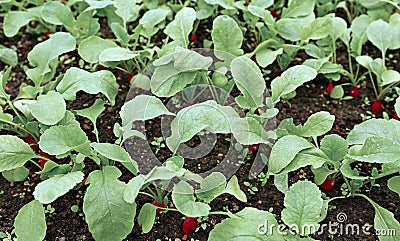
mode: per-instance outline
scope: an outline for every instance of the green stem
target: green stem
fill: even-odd
[[[378,96],[378,92],[376,88],[372,74],[370,70],[368,71],[369,73],[370,78],[373,88],[374,92],[376,97],[378,98],[379,94]]]
[[[39,168],[41,171],[42,169],[42,167],[36,162],[32,160],[29,160],[29,161]]]
[[[224,215],[229,216],[229,212],[218,211],[214,211],[209,213],[211,215]]]
[[[353,194],[352,188],[349,181],[348,181],[347,177],[343,176],[343,178],[347,186],[350,191],[351,194]]]
[[[0,121],[16,127],[22,130],[30,135],[35,141],[36,142],[38,141],[37,137],[32,133],[28,130],[20,125],[13,122],[8,121],[4,120]]]
[[[11,100],[9,99],[8,98],[7,103],[11,108],[23,124],[26,125],[26,123],[19,113],[18,111],[14,106]]]
[[[330,199],[329,198],[329,202],[340,199],[344,199],[347,197],[343,196],[337,196],[339,197],[334,197]]]
[[[150,197],[155,200],[157,199],[151,194],[144,192],[139,192],[139,194],[145,195]]]

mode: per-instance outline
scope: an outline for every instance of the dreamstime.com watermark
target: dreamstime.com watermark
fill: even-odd
[[[258,232],[263,235],[271,236],[276,233],[285,236],[291,234],[293,235],[298,234],[316,234],[320,235],[328,232],[328,234],[336,236],[361,236],[359,235],[368,236],[387,236],[396,237],[396,229],[374,229],[372,225],[367,223],[362,225],[363,224],[358,224],[346,223],[347,219],[347,215],[344,213],[339,213],[337,216],[337,221],[333,222],[325,223],[317,225],[310,224],[299,226],[295,224],[288,226],[281,224],[276,225],[276,223],[270,224],[266,219],[264,223],[258,225]]]

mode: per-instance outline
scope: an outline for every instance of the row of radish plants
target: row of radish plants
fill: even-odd
[[[154,0],[82,0],[60,1],[30,0],[1,0],[2,31],[6,38],[39,38],[38,42],[29,52],[25,61],[18,61],[19,49],[15,46],[0,46],[0,59],[6,67],[0,72],[0,128],[4,134],[0,135],[0,172],[9,182],[22,182],[33,172],[40,175],[41,182],[35,187],[33,200],[21,208],[15,219],[13,231],[19,240],[43,240],[46,234],[45,204],[49,204],[78,185],[87,185],[83,205],[85,220],[95,240],[123,240],[137,224],[145,234],[151,231],[157,217],[167,212],[178,212],[185,216],[183,231],[188,235],[195,231],[199,220],[215,214],[227,216],[209,232],[208,240],[315,240],[310,237],[327,215],[329,204],[333,200],[358,196],[369,200],[375,211],[374,226],[375,230],[393,230],[400,233],[400,225],[392,213],[357,191],[364,185],[372,185],[378,178],[386,178],[388,187],[400,194],[400,176],[392,175],[400,172],[400,122],[396,113],[400,113],[400,73],[391,65],[394,52],[400,49],[400,9],[398,0],[362,0],[358,1],[316,0],[271,1],[197,0],[176,1]],[[195,135],[230,134],[236,156],[243,157],[253,152],[266,169],[267,177],[274,177],[274,184],[284,195],[284,209],[278,213],[248,207],[235,213],[211,209],[210,202],[222,194],[230,194],[243,203],[248,201],[234,173],[210,172],[205,176],[186,170],[182,146]],[[375,99],[371,100],[371,115],[381,114],[385,106],[384,118],[371,118],[354,127],[345,138],[334,134],[326,134],[333,126],[335,116],[323,111],[311,115],[304,124],[295,125],[292,118],[281,120],[278,126],[271,125],[279,111],[277,104],[283,99],[295,98],[295,89],[314,79],[318,76],[325,80],[330,97],[344,101],[359,97],[360,83],[365,81],[375,94]],[[165,140],[166,147],[173,153],[172,157],[147,172],[139,172],[142,160],[130,154],[128,146],[148,140],[144,129],[136,128],[149,120],[161,117],[170,118],[169,135]],[[135,93],[120,109],[121,122],[114,125],[115,143],[102,143],[96,125],[97,119],[106,108],[116,104],[118,85],[113,71],[125,72]],[[18,96],[13,99],[5,89],[18,65],[29,82],[21,84]],[[315,179],[299,181],[289,186],[288,173],[310,165]],[[79,110],[70,109],[80,90],[97,98],[92,106]],[[344,179],[343,196],[329,198],[323,193],[332,189],[334,181],[339,175]],[[182,108],[173,110],[165,104],[179,93],[191,97]],[[76,117],[87,117],[94,125],[93,138],[88,138]],[[196,102],[194,95],[198,86],[213,94],[213,98]],[[76,66],[66,63],[61,56],[75,51],[80,60]],[[116,163],[123,165],[134,177],[127,183],[118,180],[122,173]],[[270,227],[279,226],[276,216],[283,222],[283,229],[260,233],[260,226],[266,222]],[[101,35],[99,19],[105,19],[113,37],[107,38]],[[143,194],[153,197],[155,202],[145,204],[138,211],[136,202]],[[271,65],[278,65],[282,73],[272,80],[266,77]],[[368,176],[360,176],[358,169],[371,163],[376,164]],[[90,161],[99,167],[85,176],[85,165]],[[346,63],[338,62],[339,49],[346,52]],[[398,240],[400,236],[378,236],[380,240]],[[306,54],[306,61],[295,61],[299,52]],[[373,55],[364,50],[367,45],[377,49]],[[65,72],[56,71],[60,63],[66,66]],[[196,31],[203,25],[211,27],[203,32]],[[255,36],[254,45],[244,36]],[[238,92],[228,104],[228,95]],[[193,49],[193,43],[205,49]],[[344,17],[334,16],[339,10]]]

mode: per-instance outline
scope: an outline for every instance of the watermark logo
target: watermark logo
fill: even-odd
[[[374,229],[373,225],[367,223],[363,224],[355,223],[347,223],[348,218],[345,213],[341,212],[337,214],[335,222],[331,222],[319,224],[307,224],[300,226],[296,224],[292,224],[288,226],[284,224],[280,224],[270,223],[266,219],[264,223],[258,225],[258,233],[264,235],[271,236],[275,234],[279,234],[285,236],[291,234],[293,235],[298,234],[314,234],[321,235],[325,233],[335,236],[381,236],[396,237],[396,229]]]

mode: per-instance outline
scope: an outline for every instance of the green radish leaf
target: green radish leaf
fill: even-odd
[[[68,29],[73,29],[75,21],[74,17],[70,9],[66,6],[60,2],[54,1],[53,1],[45,3],[41,11],[41,17],[47,22],[56,25],[62,25]]]
[[[40,183],[37,185],[33,194],[36,200],[37,200],[43,204],[47,204],[51,203],[61,196],[65,194],[77,184],[83,181],[84,176],[83,172],[77,171],[73,172],[63,175],[57,175]]]
[[[330,34],[331,38],[335,41],[340,38],[344,34],[347,29],[347,23],[343,18],[337,17],[333,17],[332,19],[331,17],[332,24],[332,28],[330,29],[331,33]]]
[[[372,61],[373,63],[373,59],[369,56],[363,55],[361,56],[357,56],[356,59],[357,63],[366,68],[369,70],[371,70],[371,66],[370,68]]]
[[[41,123],[48,125],[54,125],[63,119],[66,113],[66,104],[61,94],[54,91],[49,91],[46,95],[42,95],[37,98],[37,101],[28,104],[27,107],[33,116]]]
[[[226,60],[229,62],[235,56],[239,56],[243,54],[241,47],[243,40],[243,35],[242,31],[238,25],[235,20],[228,16],[222,15],[224,16],[217,16],[213,22],[213,28],[211,34],[212,40],[214,44],[215,53],[214,53],[216,57],[222,60]]]
[[[329,112],[324,111],[320,111],[310,116],[307,120],[302,129],[301,136],[306,137],[315,137],[320,136],[328,132],[332,127],[335,119],[334,115],[329,114]]]
[[[328,157],[319,149],[315,148],[310,148],[312,149],[306,149],[299,152],[295,157],[284,169],[279,172],[279,174],[284,174],[299,169],[299,168],[311,165],[314,168],[319,168],[325,164],[325,163],[330,161]]]
[[[139,53],[136,53],[128,49],[119,47],[111,47],[113,48],[108,48],[102,51],[99,56],[99,60],[100,62],[117,61],[121,61],[133,59],[139,55]]]
[[[124,201],[124,191],[126,187],[126,184],[116,179],[121,176],[121,172],[115,166],[106,166],[101,170],[96,170],[89,174],[86,183],[90,184],[85,195],[83,205],[83,211],[85,214],[85,219],[88,225],[89,229],[95,240],[100,241],[121,241],[131,232],[134,225],[134,220],[136,212],[136,204],[134,203],[130,204]]]
[[[278,173],[291,163],[298,153],[303,150],[308,149],[313,147],[306,139],[293,135],[288,135],[279,139],[273,146],[268,164],[268,171],[271,173]]]
[[[400,98],[399,96],[396,100],[395,107],[394,105],[395,110],[398,115],[400,114]]]
[[[287,94],[293,91],[298,87],[307,82],[313,79],[317,76],[317,72],[312,68],[307,66],[301,65],[297,65],[299,66],[294,66],[290,68],[283,72],[281,76],[274,79],[271,84],[272,97],[273,103],[277,103],[283,95]]]
[[[328,36],[333,27],[332,24],[332,18],[329,16],[325,16],[327,17],[323,17],[317,18],[310,23],[310,25],[306,26],[301,33],[301,40],[303,41],[316,40],[324,38]]]
[[[44,240],[46,233],[46,223],[44,210],[43,206],[39,201],[33,200],[22,207],[19,211],[15,219],[14,225],[15,229],[15,233],[19,241],[21,241]]]
[[[136,5],[136,0],[132,1],[133,0],[117,0],[113,2],[116,9],[115,13],[120,17],[122,18],[125,27],[128,22],[131,22],[136,20],[139,16],[140,6]]]
[[[19,33],[20,28],[26,25],[31,21],[37,18],[35,16],[33,13],[24,11],[9,11],[4,17],[4,32],[5,36],[10,38],[13,37]]]
[[[91,143],[91,147],[98,153],[103,156],[111,160],[121,162],[131,162],[136,164],[137,165],[130,157],[128,153],[121,146],[109,143]]]
[[[336,134],[331,134],[333,135],[328,135],[323,138],[320,144],[320,149],[332,160],[338,162],[344,159],[348,151],[348,145],[347,141],[338,135]]]
[[[224,219],[221,223],[216,225],[214,229],[210,233],[207,241],[220,240],[236,240],[257,241],[263,241],[272,240],[260,233],[257,229],[260,224],[255,222],[243,219],[237,218]],[[279,240],[283,240],[283,238]]]
[[[338,86],[335,86],[332,90],[330,94],[330,97],[336,99],[342,99],[344,95],[344,90],[342,86],[340,85],[336,85]]]
[[[199,0],[198,2],[197,0],[196,17],[199,21],[200,20],[206,19],[212,15],[213,13],[213,6],[206,3],[205,0]]]
[[[369,137],[379,137],[384,138],[396,143],[400,143],[400,133],[392,130],[397,130],[395,123],[384,119],[371,119],[355,126],[350,132],[347,137],[347,142],[348,140],[349,145],[363,145]]]
[[[336,172],[334,171],[333,171],[323,166],[322,167],[314,169],[313,167],[312,170],[312,171],[314,175],[314,180],[315,184],[320,185],[325,181],[328,176]]]
[[[362,48],[364,43],[368,40],[367,33],[367,29],[370,24],[373,20],[367,15],[363,14],[355,18],[352,22],[350,27],[352,35],[352,39],[350,43],[350,47],[354,52],[355,56],[358,56],[362,54]]]
[[[112,22],[110,26],[112,31],[118,40],[121,44],[122,46],[126,46],[128,45],[131,38],[126,29],[118,22]]]
[[[159,166],[152,169],[152,171],[146,175],[146,183],[149,183],[156,180],[170,180],[174,177],[179,175],[174,171],[168,168],[163,166]]]
[[[98,118],[105,109],[105,106],[104,106],[106,102],[100,99],[96,99],[95,103],[91,106],[85,109],[77,110],[75,111],[76,115],[84,117],[89,119],[92,123],[94,128],[93,133],[96,135],[98,135],[97,124],[96,126],[97,120]]]
[[[241,211],[235,214],[229,215],[232,217],[222,221],[222,222],[216,225],[214,229],[210,232],[209,241],[220,240],[226,240],[265,241],[269,240],[280,241],[285,241],[284,237],[278,232],[270,232],[270,226],[278,227],[278,224],[274,215],[268,212],[249,207],[246,207]]]
[[[152,92],[158,96],[165,97],[173,96],[175,94],[183,90],[185,86],[191,83],[195,80],[197,73],[208,70],[212,63],[212,59],[209,57],[205,57],[193,51],[187,50],[183,50],[176,53],[170,54],[163,57],[154,62],[155,69],[150,82]]]
[[[382,83],[379,85],[384,86],[390,84],[397,83],[395,82],[400,82],[400,73],[394,70],[385,70],[387,71],[383,71],[381,77]]]
[[[100,54],[105,50],[111,48],[118,47],[116,43],[109,39],[103,39],[97,36],[92,36],[82,41],[79,46],[78,51],[79,55],[86,61],[90,63],[97,63],[100,61],[99,58]]]
[[[395,235],[380,235],[378,236],[380,241],[396,241],[400,240],[398,235],[397,234],[400,230],[400,223],[394,217],[393,213],[382,207],[366,196],[362,195],[365,198],[371,203],[375,210],[374,225],[374,229],[377,230],[389,232],[393,232],[391,233]]]
[[[143,15],[143,16],[139,21],[139,25],[140,23],[143,27],[142,31],[139,33],[143,36],[149,39],[150,38],[155,34],[156,34],[159,29],[156,26],[160,23],[165,20],[165,19],[171,12],[170,10],[166,9],[152,9],[148,11],[146,11]]]
[[[142,226],[142,229],[143,233],[147,233],[150,232],[155,222],[156,214],[157,207],[150,203],[145,203],[141,209],[139,214],[138,217],[138,224]]]
[[[282,18],[294,18],[307,16],[313,13],[315,4],[315,0],[294,0],[290,1],[287,7],[288,8],[283,8],[282,13]]]
[[[286,195],[286,194],[289,190],[288,181],[288,173],[282,173],[284,174],[279,174],[274,176],[274,186],[281,192]]]
[[[82,12],[77,18],[77,19],[74,26],[76,32],[77,33],[73,32],[78,36],[79,40],[83,40],[95,35],[99,32],[100,28],[100,24],[98,23],[98,19],[93,17],[93,13],[91,12]]]
[[[124,200],[129,203],[134,203],[143,185],[145,184],[146,178],[144,175],[140,174],[139,175],[131,179],[126,186],[126,188],[124,192]]]
[[[199,217],[208,215],[211,207],[205,203],[195,202],[194,193],[193,187],[188,184],[188,183],[184,181],[180,181],[179,183],[175,185],[172,194],[172,199],[176,207],[180,212],[186,216],[191,217]]]
[[[238,182],[238,178],[236,176],[232,176],[227,185],[224,192],[234,196],[239,200],[243,202],[247,202],[247,198],[245,193],[241,190]]]
[[[204,179],[202,183],[200,183],[200,189],[196,191],[196,196],[201,200],[207,203],[209,203],[213,200],[220,195],[224,193],[225,188],[226,184],[226,179],[224,175],[218,172],[213,172],[215,173],[212,173]]]
[[[18,57],[17,52],[9,48],[3,47],[1,44],[0,46],[0,61],[11,66],[16,66],[18,63]]]
[[[367,36],[369,41],[375,46],[383,53],[386,53],[387,50],[391,44],[392,38],[392,30],[391,25],[390,25],[386,22],[382,20],[376,20],[369,25],[367,29]]]
[[[400,15],[399,13],[395,13],[391,15],[389,21],[391,32],[393,37],[392,38],[391,44],[389,47],[389,49],[395,50],[400,48]]]
[[[283,48],[279,48],[278,50],[274,51],[270,49],[267,48],[263,48],[256,52],[256,58],[257,62],[260,66],[264,68],[273,63],[279,55],[283,54]]]
[[[76,45],[76,41],[74,37],[69,33],[57,32],[52,35],[49,39],[36,45],[28,54],[28,59],[30,64],[36,68],[26,70],[26,73],[34,82],[36,85],[40,84],[43,78],[51,78],[54,74],[55,68],[58,63],[57,58],[61,54],[69,52],[75,49]]]
[[[266,87],[262,74],[260,70],[255,63],[245,56],[241,56],[232,60],[231,65],[231,69],[232,75],[236,84],[238,88],[243,94],[243,98],[247,100],[247,102],[251,103],[250,106],[252,108],[256,108],[261,106],[264,99],[264,94]]]
[[[29,169],[23,166],[22,167],[18,167],[14,169],[10,170],[3,171],[2,174],[5,179],[10,182],[21,182],[25,180],[29,175]]]
[[[240,144],[245,145],[249,145],[263,143],[270,143],[269,139],[276,139],[275,133],[273,131],[267,132],[261,124],[255,119],[251,117],[244,118],[239,118],[231,119],[231,129],[234,136]]]
[[[60,155],[65,154],[73,150],[76,150],[88,142],[88,139],[84,131],[78,126],[73,126],[53,126],[48,129],[41,135],[39,143],[38,143],[41,150],[51,155]]]
[[[395,192],[400,195],[400,176],[396,176],[394,177],[393,177],[389,179],[387,184],[388,184],[389,189]]]
[[[172,96],[182,90],[183,90],[186,85],[190,84],[194,81],[196,77],[196,73],[192,72],[188,72],[178,71],[173,68],[173,63],[168,65],[164,65],[157,68],[156,69],[151,81],[151,88],[152,92],[161,97],[168,97]]]
[[[231,9],[231,10],[235,8],[234,5],[234,1],[232,0],[205,0],[206,3],[212,5],[218,5],[226,9]]]
[[[84,10],[84,12],[99,9],[103,9],[110,5],[112,5],[116,2],[109,0],[100,1],[94,0],[87,0],[87,4],[90,6]]]
[[[193,30],[193,26],[194,22],[196,19],[196,13],[194,9],[188,7],[184,7],[176,14],[175,18],[172,22],[167,25],[164,31],[167,35],[177,42],[183,47],[185,47],[189,45],[189,41],[188,37],[189,33]]]
[[[0,172],[6,171],[8,170],[12,170],[16,168],[21,167],[29,160],[36,156],[35,152],[31,149],[30,145],[26,143],[22,140],[15,136],[7,135],[0,135]]]
[[[302,32],[303,32],[305,26],[309,26],[315,18],[313,14],[312,14],[305,17],[297,18],[283,18],[277,21],[275,25],[275,27],[281,36],[285,39],[292,41],[300,41],[302,36]]]
[[[285,195],[284,202],[285,207],[282,211],[282,219],[288,226],[295,225],[298,227],[315,227],[315,230],[309,229],[299,228],[302,230],[298,230],[300,235],[305,236],[313,233],[318,231],[319,226],[318,221],[322,211],[323,205],[323,200],[321,197],[321,192],[317,186],[313,183],[309,181],[299,181],[290,187],[289,192]]]
[[[75,67],[71,67],[73,68],[68,69],[65,74],[56,88],[63,96],[67,100],[76,100],[76,93],[81,90],[85,92],[90,94],[94,94],[103,93],[107,98],[110,102],[112,106],[115,104],[115,99],[118,92],[118,85],[115,77],[110,71],[104,70],[99,71],[92,73],[86,71]]]
[[[348,157],[360,161],[372,163],[385,163],[394,162],[400,159],[399,154],[400,146],[400,142],[394,142],[388,139],[380,137],[375,136],[371,136],[366,139],[364,145],[360,148],[357,146],[352,147],[349,152]]]
[[[176,152],[180,144],[189,140],[201,131],[207,129],[214,133],[231,133],[231,123],[230,119],[237,118],[238,114],[234,111],[232,107],[218,105],[213,99],[205,102],[193,105],[187,108],[181,109],[171,124],[172,135],[166,138],[166,144],[171,151]]]
[[[7,100],[11,97],[6,93],[5,89],[7,84],[8,79],[11,73],[11,66],[4,70],[6,71],[0,72],[0,98]],[[1,108],[1,113],[3,112]]]
[[[133,99],[127,102],[123,105],[121,109],[120,114],[122,121],[122,126],[132,125],[132,123],[138,120],[142,120],[143,121],[155,118],[162,115],[174,115],[173,113],[169,112],[160,99],[157,98],[157,97],[145,95],[138,95]]]

